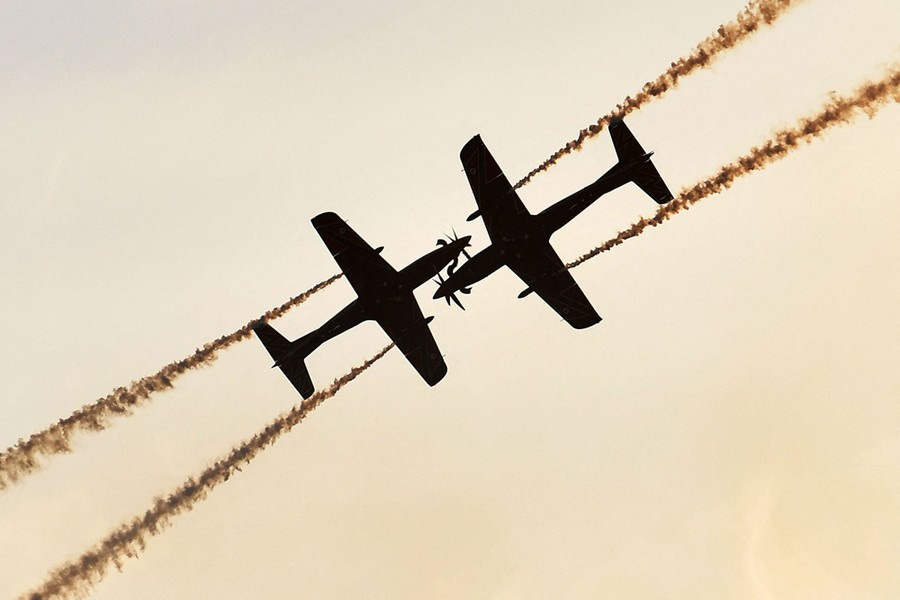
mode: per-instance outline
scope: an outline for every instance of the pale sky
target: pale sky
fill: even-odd
[[[604,320],[588,330],[573,331],[534,295],[517,300],[525,285],[505,269],[476,286],[463,311],[432,300],[433,285],[416,292],[450,370],[438,387],[428,388],[395,350],[187,514],[94,589],[94,599],[263,598],[583,598],[884,599],[900,597],[900,246],[900,107],[894,104],[824,138],[572,272]],[[488,242],[481,221],[464,222],[476,206],[458,160],[460,146],[478,132],[513,182],[741,10],[742,0],[553,3],[470,1],[436,4],[392,0],[388,2],[0,2],[0,366],[0,446],[5,447],[249,320],[338,271],[308,220],[334,210],[398,269],[431,249],[444,231],[472,235],[474,251]],[[44,470],[0,494],[0,598],[13,597],[40,583],[50,569],[79,554],[300,399],[253,338],[103,432],[77,436],[72,455],[52,457]],[[849,92],[899,59],[900,6],[893,0],[810,0],[627,120],[674,192],[820,107],[830,91]],[[569,261],[656,207],[633,186],[605,196],[552,240],[562,258]],[[605,132],[519,192],[533,213],[599,177],[616,159]],[[387,336],[372,322],[324,345],[308,361],[314,381],[322,386],[386,345]],[[354,297],[343,279],[273,324],[290,339],[315,328]]]

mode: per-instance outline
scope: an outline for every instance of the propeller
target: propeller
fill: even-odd
[[[463,287],[451,293],[444,296],[449,307],[451,300],[460,308],[465,310],[465,308],[457,297],[455,293],[460,292],[464,294],[468,294],[472,291],[470,287]],[[444,234],[446,239],[442,238],[438,239],[436,245],[442,247],[459,241],[459,237],[454,228],[452,230],[452,236]],[[450,263],[447,270],[447,274],[448,278],[452,276],[459,263],[459,255],[457,254]],[[446,282],[442,275],[438,272],[437,277],[434,281],[440,287]],[[463,246],[460,253],[468,259],[472,258]],[[467,242],[466,246],[470,245]]]
[[[455,292],[445,295],[444,298],[449,306],[452,300],[457,306],[463,310],[465,310],[465,308],[457,297]],[[437,279],[432,281],[440,286],[444,284],[445,280],[439,272],[437,275]],[[461,288],[459,291],[466,294],[469,294],[471,290],[470,288]],[[452,276],[452,271],[448,273]]]
[[[446,246],[451,243],[456,243],[459,239],[454,227],[452,230],[452,237],[445,234],[446,239],[438,239],[436,245],[441,246]],[[458,265],[459,259],[459,255],[456,255],[451,262],[448,268],[448,277],[453,275],[454,272]],[[461,253],[468,259],[472,258],[463,246]],[[460,289],[464,293],[468,293],[471,291],[467,289]],[[469,246],[468,242],[465,246]]]
[[[445,234],[446,239],[441,238],[437,240],[437,246],[446,246],[450,243],[457,242],[459,239],[458,235],[455,231],[455,227],[451,230],[452,232],[452,236]],[[471,259],[471,257],[465,249],[465,246],[461,252],[467,259]],[[466,244],[467,247],[470,244]]]

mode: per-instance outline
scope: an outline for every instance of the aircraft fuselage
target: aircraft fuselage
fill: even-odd
[[[519,213],[511,221],[495,229],[503,231],[491,236],[491,245],[474,255],[440,286],[434,297],[438,298],[447,296],[470,286],[487,277],[506,264],[510,257],[517,258],[539,254],[548,243],[552,235],[562,228],[599,198],[631,181],[631,170],[650,160],[651,153],[647,153],[636,160],[625,164],[617,163],[593,183],[559,201],[537,214]]]
[[[470,240],[472,236],[464,236],[432,251],[411,263],[401,270],[381,270],[357,279],[355,287],[358,297],[316,329],[293,342],[291,350],[276,362],[277,366],[299,353],[303,356],[307,356],[323,344],[362,323],[369,320],[381,321],[394,312],[403,310],[410,302],[415,303],[413,292],[419,286],[433,278],[450,262],[455,259]]]

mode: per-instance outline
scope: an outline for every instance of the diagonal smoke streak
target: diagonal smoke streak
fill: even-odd
[[[128,386],[118,388],[91,404],[85,405],[70,415],[10,447],[0,455],[0,491],[17,482],[24,476],[40,469],[39,456],[47,456],[71,451],[71,436],[77,431],[99,431],[107,428],[110,417],[130,415],[135,408],[147,402],[152,394],[173,387],[174,380],[189,370],[210,364],[218,358],[218,352],[251,336],[253,324],[262,321],[267,321],[280,317],[344,275],[340,273],[319,283],[233,332],[205,344],[188,357],[167,364],[156,373],[131,382]]]
[[[252,329],[252,322],[234,332],[207,344],[185,359],[168,364],[155,374],[132,382],[129,386],[119,388],[90,405],[86,405],[71,415],[19,442],[0,454],[0,491],[13,484],[23,476],[39,468],[38,457],[71,451],[70,438],[75,430],[99,431],[106,428],[109,417],[130,414],[134,408],[143,403],[155,392],[172,387],[172,381],[185,372],[198,366],[209,364],[217,358],[217,352],[249,336]],[[762,25],[769,25],[794,4],[803,0],[752,0],[734,21],[720,26],[715,34],[702,41],[687,58],[678,59],[667,71],[652,82],[648,82],[637,95],[628,97],[609,115],[601,117],[596,124],[582,130],[574,141],[567,144],[516,184],[516,188],[522,187],[536,174],[555,164],[560,157],[580,148],[585,140],[596,135],[607,125],[612,116],[624,116],[677,85],[679,78],[710,64],[720,52],[736,45],[748,37]],[[268,320],[279,316],[338,278],[340,274],[319,284],[310,290],[267,313],[260,319]]]
[[[652,100],[661,97],[668,91],[678,85],[680,79],[699,69],[710,66],[722,52],[731,48],[746,40],[762,26],[771,24],[789,9],[803,0],[751,0],[733,21],[719,26],[716,32],[699,43],[687,57],[683,57],[672,63],[666,71],[655,79],[644,84],[642,90],[633,96],[628,96],[610,113],[601,117],[593,124],[581,130],[576,138],[555,152],[514,185],[515,189],[523,187],[537,174],[547,170],[562,157],[581,148],[586,140],[597,135],[605,129],[614,117],[623,117],[635,111]]]
[[[113,566],[121,571],[123,559],[137,557],[144,548],[148,537],[157,535],[169,527],[172,518],[190,510],[216,487],[224,482],[241,467],[251,462],[255,456],[302,421],[323,402],[332,397],[344,386],[365,371],[394,347],[392,343],[363,363],[337,379],[328,387],[316,393],[296,407],[282,414],[250,439],[236,446],[225,456],[196,476],[189,478],[169,496],[156,498],[152,507],[141,516],[123,524],[78,558],[53,570],[43,584],[24,595],[20,599],[41,600],[49,598],[85,597]]]
[[[678,213],[688,209],[700,200],[730,187],[734,180],[742,176],[763,168],[785,156],[804,142],[808,143],[824,134],[832,126],[848,123],[863,112],[871,119],[879,109],[891,102],[900,102],[900,64],[893,66],[882,80],[865,83],[849,96],[833,95],[820,112],[812,116],[803,118],[793,127],[777,131],[769,140],[732,162],[721,167],[716,174],[689,187],[683,188],[677,198],[666,205],[660,207],[654,216],[642,218],[627,229],[566,265],[570,269],[638,235],[649,227],[656,227]]]

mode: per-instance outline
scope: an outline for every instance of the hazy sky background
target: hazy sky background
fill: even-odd
[[[735,184],[732,189],[572,271],[604,320],[586,331],[571,330],[537,298],[515,299],[525,285],[505,269],[475,287],[463,312],[431,300],[433,285],[416,293],[450,369],[445,381],[429,389],[395,350],[145,548],[95,588],[95,599],[150,598],[896,598],[900,593],[900,236],[900,109],[894,104]],[[398,270],[431,248],[443,231],[472,234],[475,251],[488,241],[481,222],[464,223],[475,204],[457,157],[462,144],[478,132],[514,181],[742,9],[742,0],[667,2],[455,2],[442,5],[395,0],[387,2],[0,2],[0,446],[4,447],[243,323],[338,271],[308,220],[326,209],[338,212]],[[0,597],[15,596],[40,582],[50,568],[77,555],[300,399],[256,340],[248,340],[105,432],[75,438],[75,451],[0,496]],[[900,8],[894,0],[812,0],[627,120],[673,190],[707,176],[779,127],[817,110],[830,90],[847,93],[900,58]],[[655,205],[632,186],[604,197],[552,240],[565,261],[609,238]],[[606,132],[519,192],[533,212],[594,180],[616,160]],[[323,346],[308,361],[314,381],[322,386],[387,343],[371,322]],[[342,280],[274,324],[291,339],[318,325],[354,297]]]

